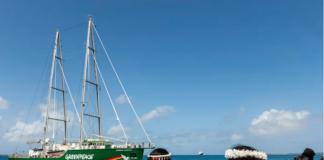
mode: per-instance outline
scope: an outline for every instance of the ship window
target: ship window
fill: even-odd
[[[137,153],[131,153],[131,157],[137,157],[136,154]]]

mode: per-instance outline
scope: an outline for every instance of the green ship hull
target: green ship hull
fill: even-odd
[[[10,156],[8,160],[47,160],[51,159],[60,160],[132,160],[142,160],[143,158],[143,153],[145,148],[114,148],[116,149],[89,149],[71,150],[67,150],[64,155],[58,158],[37,158],[31,157],[27,158],[11,157]],[[151,148],[146,148],[147,149],[153,149]]]

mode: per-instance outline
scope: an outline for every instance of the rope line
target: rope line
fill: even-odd
[[[100,76],[102,80],[107,93],[110,101],[115,112],[117,119],[119,122],[125,137],[128,142],[128,139],[123,127],[123,126],[120,120],[116,110],[114,104],[107,88],[105,82],[103,78],[98,64],[96,60],[96,59],[93,54],[91,54],[93,57],[96,64],[96,66],[98,70]]]
[[[95,28],[94,24],[92,23],[94,29],[103,48],[110,63],[117,78],[121,86],[128,101],[136,116],[143,130],[146,135],[146,136],[150,143],[151,143],[151,141],[147,133],[144,128],[144,127],[141,122],[133,106],[126,92],[118,75],[115,69],[109,56],[108,55],[108,54],[105,48],[97,31]]]
[[[48,56],[44,66],[43,69],[40,79],[37,86],[36,91],[33,98],[31,105],[29,109],[28,114],[25,120],[24,126],[20,135],[18,143],[16,147],[15,151],[16,153],[21,139],[21,138],[26,125],[27,121],[28,120],[31,109],[34,103],[35,98],[38,91],[38,89],[40,85],[41,80],[43,76],[47,63],[47,62],[49,58],[49,56]]]
[[[44,83],[43,86],[43,91],[42,91],[40,100],[39,104],[41,104],[45,96],[45,93],[47,89],[46,84],[48,83]],[[40,123],[36,123],[36,125],[34,126],[31,138],[31,141],[34,140],[35,136],[36,129],[38,128],[38,124]],[[38,110],[37,115],[35,121],[37,121],[41,119],[41,109],[38,107],[35,108]],[[50,66],[46,67],[48,63],[48,61],[50,58],[50,56],[48,56],[44,66],[42,74],[43,74],[43,73],[47,67],[47,71],[49,70],[48,67]],[[45,79],[47,79],[48,76],[46,76],[47,75],[49,75],[47,74],[49,73],[45,74]],[[40,81],[41,81],[43,76],[41,76]],[[34,144],[31,145],[34,146]]]
[[[83,23],[70,27],[60,31],[61,32],[71,29],[77,27],[86,23],[89,23],[87,22],[83,22]]]
[[[78,88],[80,89],[78,91],[77,102],[79,102],[79,98],[80,90],[81,86],[80,88],[81,84],[82,81],[80,79],[79,83],[78,87],[79,86]],[[74,126],[75,118],[75,114],[74,112],[74,116],[72,124],[72,128],[70,137],[72,137]],[[81,70],[80,78],[81,77],[82,77],[83,70]]]
[[[62,71],[64,80],[68,89],[68,92],[70,96],[74,107],[78,117],[79,121],[80,122],[81,122],[80,117],[76,108],[73,98],[71,94],[71,92],[68,85],[67,81],[65,77],[65,75],[63,71],[63,69],[61,65],[61,63],[59,60],[60,67]],[[87,138],[87,136],[84,129],[83,130],[86,136]]]

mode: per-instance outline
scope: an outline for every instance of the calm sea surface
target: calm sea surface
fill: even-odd
[[[205,155],[201,156],[197,155],[172,155],[171,158],[173,160],[228,160],[222,155]],[[294,157],[296,157],[299,155],[268,155],[268,160],[294,160]],[[314,160],[318,160],[322,157],[320,155],[316,155],[315,157],[314,155]],[[143,160],[147,160],[147,156],[145,156],[144,155]]]

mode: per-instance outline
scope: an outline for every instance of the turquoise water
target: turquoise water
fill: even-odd
[[[205,155],[201,156],[197,155],[172,155],[171,158],[173,160],[228,160],[222,155]],[[299,155],[268,155],[268,160],[295,160],[293,159]],[[314,160],[318,160],[322,157],[320,155],[316,155],[315,157],[314,155]],[[145,156],[144,155],[143,160],[147,160],[147,157]]]

